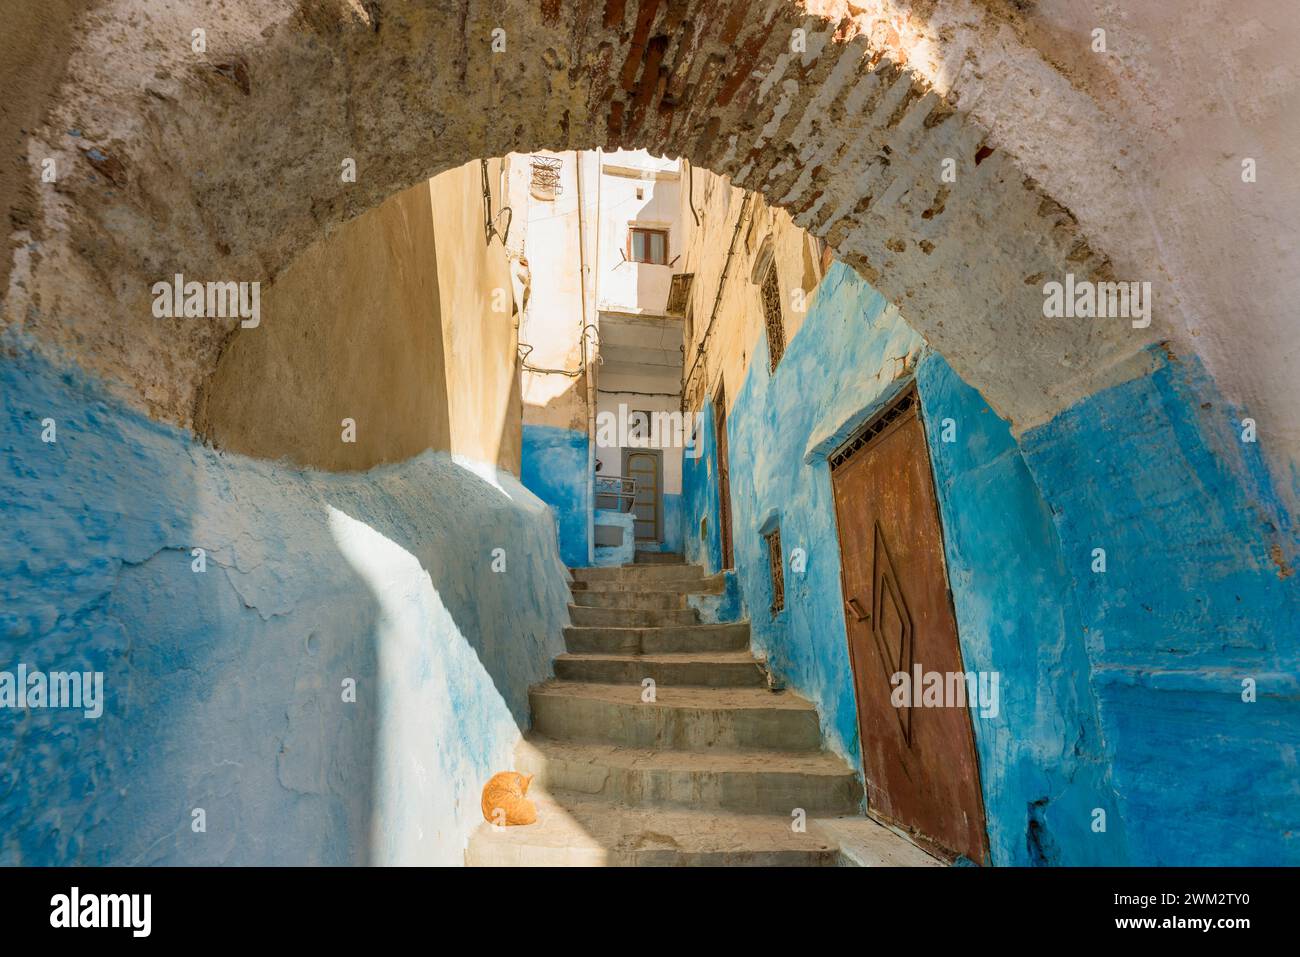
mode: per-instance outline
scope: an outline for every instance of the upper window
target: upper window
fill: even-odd
[[[776,268],[774,263],[768,267],[761,286],[761,296],[769,353],[770,371],[774,371],[784,352],[785,340],[780,290]]]
[[[653,264],[667,264],[668,234],[666,230],[631,227],[629,231],[629,243],[628,258],[633,262]]]

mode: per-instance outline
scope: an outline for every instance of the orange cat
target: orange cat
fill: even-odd
[[[526,775],[510,771],[496,774],[488,782],[483,789],[481,806],[484,817],[490,823],[498,825],[528,825],[536,822],[537,816],[535,805],[524,797],[533,778],[531,774]]]

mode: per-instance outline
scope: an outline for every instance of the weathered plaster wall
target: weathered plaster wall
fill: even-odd
[[[595,202],[590,194],[582,196],[578,184],[579,153],[551,154],[539,151],[537,156],[560,162],[553,199],[543,190],[541,199],[528,188],[521,189],[512,201],[514,219],[511,232],[521,235],[530,275],[530,291],[527,308],[522,312],[519,338],[523,361],[522,387],[524,424],[587,432],[587,379],[583,370],[582,329],[584,322],[584,286],[582,242],[592,243],[580,227],[580,216],[588,216]],[[518,156],[512,165],[528,170],[525,187],[532,181],[531,156]]]
[[[607,535],[616,531],[618,544],[596,545],[593,554],[593,565],[600,567],[617,567],[633,563],[636,550],[634,536],[634,517],[628,512],[605,509],[596,509],[593,522],[599,536],[603,530]]]
[[[682,553],[684,546],[684,515],[683,498],[680,493],[665,493],[663,497],[663,541],[656,547],[650,546],[645,550],[676,553]]]
[[[1050,512],[1008,427],[937,353],[925,352],[915,368],[945,538],[947,568],[965,669],[1000,674],[998,716],[971,709],[981,770],[990,841],[995,863],[1022,866],[1048,864],[1113,865],[1131,860],[1126,837],[1126,819],[1119,814],[1102,739],[1072,580]],[[1094,808],[1106,811],[1108,828],[1103,834],[1092,830]],[[955,428],[954,442],[943,442],[943,423],[950,418]]]
[[[518,472],[520,444],[514,318],[515,297],[507,252],[499,238],[485,238],[480,163],[474,162],[406,190],[319,240],[263,290],[261,323],[234,331],[200,400],[196,428],[219,448],[333,471],[362,470],[378,464],[402,461],[427,449],[447,450]],[[488,163],[497,206],[511,198],[500,189],[502,160]],[[352,441],[343,441],[343,419],[353,420]]]
[[[0,364],[0,491],[7,531],[0,559],[2,667],[103,670],[106,705],[98,721],[70,711],[3,709],[0,718],[0,864],[242,864],[459,863],[466,835],[480,820],[479,789],[490,774],[509,766],[514,744],[528,720],[527,687],[548,675],[566,619],[567,588],[549,510],[511,476],[488,465],[435,452],[356,475],[301,471],[204,448],[185,433],[124,407],[84,374],[46,364],[10,334]],[[191,830],[194,808],[206,811],[206,833]],[[195,547],[206,549],[206,572],[192,571]],[[342,682],[356,680],[356,703],[342,701]],[[57,424],[57,442],[40,440],[47,417]],[[497,548],[503,549],[504,571],[492,571]]]
[[[599,273],[597,292],[598,310],[638,315],[663,315],[672,275],[678,269],[669,264],[684,251],[684,238],[680,230],[680,160],[673,158],[656,158],[642,151],[616,150],[599,154],[599,261],[604,264]],[[668,250],[665,264],[635,262],[631,259],[628,238],[632,226],[664,230],[667,235]]]
[[[1117,828],[1100,841],[1088,829],[1088,812],[1108,795],[1084,657],[1078,641],[1077,617],[1060,596],[1068,586],[1053,527],[1005,424],[939,358],[924,352],[920,338],[877,293],[838,264],[819,288],[800,335],[793,339],[774,376],[768,375],[764,340],[732,407],[729,423],[737,575],[757,646],[789,684],[818,703],[828,740],[856,766],[860,761],[856,706],[841,605],[838,535],[826,453],[910,378],[917,366],[926,420],[955,419],[959,442],[932,446],[938,495],[943,507],[950,576],[966,668],[1001,673],[1002,705],[996,718],[972,713],[981,761],[993,859],[998,864],[1065,863],[1083,864],[1122,860],[1123,844]],[[787,569],[785,609],[774,616],[762,526],[773,518],[780,524],[786,560],[797,547],[808,556],[804,574]],[[1029,839],[1031,813],[1041,860]]]
[[[808,0],[808,10],[830,17],[853,16],[856,28],[876,31],[920,76],[989,131],[988,144],[1016,155],[1020,166],[1090,234],[1100,239],[1118,271],[1156,284],[1158,337],[1177,340],[1180,354],[1201,353],[1225,397],[1260,420],[1267,461],[1281,472],[1282,494],[1297,496],[1291,465],[1300,458],[1300,378],[1294,374],[1300,342],[1292,318],[1300,265],[1300,246],[1290,240],[1291,225],[1300,219],[1300,182],[1288,173],[1300,159],[1300,116],[1292,105],[1300,88],[1300,35],[1294,28],[1294,5],[1286,0],[1250,0],[1179,5],[1177,17],[1163,4],[1117,4],[1102,0],[977,0],[939,3],[866,0]],[[1101,383],[1099,357],[1088,350],[1074,360]],[[1243,183],[1242,162],[1251,157],[1257,165],[1257,180]],[[1106,52],[1093,52],[1094,30],[1105,30]]]
[[[1300,583],[1291,560],[1299,533],[1255,443],[1242,442],[1241,411],[1228,403],[1196,359],[1156,350],[1152,374],[1098,394],[1022,438],[1025,460],[1051,506],[1077,599],[1112,768],[1136,860],[1164,864],[1294,864],[1300,861],[1300,803],[1297,799],[1296,751],[1300,738]],[[1093,572],[1094,549],[1105,549],[1106,572]],[[1245,700],[1249,680],[1254,700]]]
[[[186,0],[140,17],[135,0],[109,0],[85,21],[54,107],[25,143],[31,172],[51,157],[65,173],[57,185],[38,187],[33,228],[17,227],[5,313],[49,344],[70,346],[84,366],[105,372],[130,402],[188,425],[197,389],[214,366],[228,327],[160,324],[147,311],[148,284],[175,271],[269,281],[321,234],[404,188],[475,158],[539,147],[642,147],[676,154],[764,192],[874,283],[1017,430],[1033,426],[1099,388],[1135,375],[1129,361],[1169,328],[1162,317],[1146,331],[1118,323],[1043,322],[1039,279],[1068,273],[1099,278],[1160,273],[1162,206],[1144,206],[1147,167],[1114,161],[1152,131],[1151,112],[1074,78],[1014,32],[1007,10],[966,2],[938,5],[748,4],[489,4],[242,1],[218,14],[205,0]],[[1242,28],[1241,47],[1216,51],[1217,62],[1242,61],[1270,30]],[[490,53],[491,29],[506,23],[514,40],[508,55]],[[197,55],[187,40],[195,22],[211,24],[208,50]],[[1073,207],[1127,212],[1081,226]],[[357,159],[358,180],[342,183],[336,172],[345,156]],[[1270,158],[1286,168],[1287,140],[1272,137]],[[937,179],[945,157],[959,164],[954,184]],[[1259,278],[1274,288],[1289,288],[1270,264]],[[1056,173],[1060,196],[1041,185],[1045,166]],[[807,51],[791,52],[793,30],[807,32]],[[1236,8],[1216,3],[1205,16],[1236,16]],[[1276,13],[1260,0],[1256,28]],[[1285,467],[1291,446],[1269,444]],[[1196,319],[1209,323],[1233,310],[1211,310]],[[1132,89],[1147,95],[1150,86],[1137,74]],[[1264,230],[1276,246],[1286,228]],[[1280,98],[1262,116],[1280,116]]]
[[[691,296],[693,319],[685,346],[686,408],[696,409],[705,396],[715,396],[719,383],[725,384],[729,407],[743,384],[750,360],[758,348],[766,349],[766,333],[760,290],[762,276],[755,273],[761,257],[775,262],[782,305],[782,320],[786,343],[792,340],[804,322],[812,295],[823,274],[814,238],[793,224],[787,212],[767,206],[761,195],[748,193],[708,170],[691,169],[695,188],[683,192],[682,227],[688,237],[678,271],[694,274]],[[719,286],[724,268],[728,273],[719,298]]]
[[[522,483],[553,510],[557,526],[560,553],[569,567],[584,567],[589,564],[589,544],[591,507],[591,484],[587,480],[589,441],[586,431],[541,425],[525,424],[523,428],[523,447],[521,477]]]
[[[202,400],[197,426],[218,448],[335,471],[359,471],[381,463],[402,461],[428,449],[451,449],[447,374],[443,354],[444,315],[441,308],[437,256],[452,254],[436,243],[430,184],[418,184],[355,219],[309,248],[264,291],[261,324],[234,333]],[[355,421],[355,442],[342,441],[344,418]],[[472,191],[463,198],[482,203]],[[437,180],[445,190],[447,173]]]
[[[480,161],[471,161],[430,181],[430,188],[446,376],[445,402],[449,412],[452,451],[476,460],[495,463],[517,475],[521,464],[521,400],[511,265],[500,237],[485,237],[486,216]],[[494,214],[513,200],[501,192],[500,160],[491,160],[487,170]]]
[[[591,563],[591,447],[588,418],[588,377],[585,371],[582,334],[591,278],[583,269],[595,240],[584,224],[596,206],[590,178],[579,188],[579,162],[586,162],[593,173],[596,161],[573,152],[554,154],[539,152],[536,156],[559,162],[554,189],[533,188],[532,157],[518,157],[517,165],[528,170],[529,189],[520,191],[513,208],[517,223],[511,230],[521,235],[530,275],[530,292],[526,309],[522,313],[519,339],[522,362],[522,482],[553,509],[556,519],[561,553],[567,566],[584,567]]]
[[[701,409],[693,447],[700,453],[696,456],[683,458],[682,501],[683,510],[684,554],[689,563],[700,564],[710,573],[722,571],[722,553],[719,527],[720,501],[717,474],[717,438],[713,404],[707,400]]]
[[[77,33],[77,13],[93,6],[89,0],[53,0],[41,3],[28,3],[6,0],[0,4],[0,16],[6,28],[0,34],[0,88],[7,92],[0,105],[0,233],[6,240],[0,251],[0,299],[8,286],[15,233],[40,229],[33,216],[39,204],[37,177],[26,159],[26,144],[31,131],[38,127],[54,104]]]
[[[1300,601],[1279,540],[1295,533],[1254,446],[1243,445],[1227,425],[1236,419],[1195,364],[1153,358],[1157,372],[1100,395],[1016,443],[1007,424],[864,283],[837,264],[819,289],[804,327],[771,377],[762,341],[728,417],[737,577],[756,645],[794,688],[817,702],[829,743],[857,763],[856,712],[840,602],[838,544],[826,454],[913,374],[918,382],[945,535],[947,565],[966,669],[999,672],[1002,704],[996,718],[972,712],[995,863],[1280,863],[1295,860],[1294,750],[1299,723],[1294,632]],[[717,568],[715,438],[706,416],[703,459],[685,470],[686,526],[707,517],[708,539],[688,539],[688,551]],[[773,617],[766,554],[758,529],[774,517],[781,523],[784,551],[806,550],[807,572],[786,571],[786,609]],[[1092,548],[1108,544],[1108,571],[1092,575]],[[1257,681],[1259,702],[1241,702],[1243,677]],[[1105,833],[1092,830],[1096,808],[1108,814]],[[956,427],[953,443],[939,438],[946,418]]]

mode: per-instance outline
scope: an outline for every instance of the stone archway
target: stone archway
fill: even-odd
[[[150,283],[176,272],[270,280],[314,238],[416,181],[474,158],[536,148],[624,146],[682,155],[783,206],[882,291],[995,407],[1020,427],[1032,426],[1117,377],[1153,336],[1122,323],[1058,323],[1043,319],[1041,284],[1051,276],[1110,277],[1115,270],[1103,247],[991,137],[988,127],[936,86],[946,51],[923,16],[881,4],[871,12],[850,4],[659,2],[365,3],[355,0],[247,1],[218,14],[197,3],[133,17],[126,3],[104,3],[86,20],[52,118],[28,146],[33,163],[52,157],[63,174],[56,188],[41,190],[26,233],[34,241],[16,258],[7,312],[43,341],[59,344],[160,418],[190,425],[197,393],[232,329],[158,322],[147,308]],[[341,182],[340,163],[356,162],[356,183]],[[1011,41],[991,33],[995,55],[1006,56]],[[206,52],[193,52],[191,36],[204,29]]]
[[[84,16],[59,23],[49,48],[65,59],[49,110],[25,113],[21,196],[10,198],[4,268],[4,324],[58,359],[77,362],[151,417],[185,427],[235,325],[156,320],[150,310],[151,284],[173,274],[271,282],[313,241],[409,185],[473,159],[541,148],[638,147],[680,155],[765,196],[830,243],[1022,434],[1025,465],[1042,491],[1079,609],[1079,628],[1063,638],[1092,666],[1113,775],[1144,832],[1131,835],[1134,860],[1179,860],[1199,832],[1228,834],[1209,861],[1223,863],[1294,830],[1294,803],[1280,728],[1293,718],[1294,649],[1281,646],[1295,621],[1293,479],[1272,485],[1267,463],[1287,467],[1299,444],[1287,350],[1231,327],[1196,341],[1251,349],[1226,400],[1185,348],[1201,322],[1222,313],[1229,281],[1196,288],[1189,274],[1241,266],[1261,296],[1240,306],[1264,331],[1281,329],[1293,282],[1277,281],[1281,226],[1241,254],[1187,241],[1200,217],[1245,201],[1283,221],[1294,196],[1276,188],[1196,207],[1175,224],[1176,243],[1150,224],[1190,193],[1234,190],[1240,146],[1208,138],[1216,160],[1165,187],[1164,204],[1153,210],[1142,187],[1163,145],[1161,106],[1185,70],[1145,85],[1072,53],[1089,26],[1056,37],[1018,1],[608,0],[425,0],[190,0],[144,9],[134,0],[100,0]],[[308,540],[290,537],[302,515],[276,515],[255,484],[229,501],[216,493],[228,479],[214,455],[185,446],[128,461],[89,519],[74,481],[58,486],[67,506],[29,514],[17,541],[43,561],[10,561],[24,603],[18,636],[71,645],[86,636],[118,655],[124,630],[105,608],[158,593],[161,584],[185,582],[178,601],[199,601],[192,578],[159,571],[169,553],[188,546],[187,498],[197,490],[221,506],[200,529],[232,555],[247,545],[211,531],[250,514],[308,552],[327,552],[335,536],[357,545],[362,531],[335,515]],[[1169,297],[1151,325],[1044,320],[1042,283],[1071,273],[1080,278],[1151,279]],[[320,576],[275,577],[272,570],[211,614],[260,607],[259,634],[279,634],[283,603],[313,606],[310,592],[281,600],[285,580],[305,587]],[[141,520],[122,524],[117,495],[138,494],[168,468],[175,515],[131,502]],[[1236,720],[1240,674],[1284,677],[1262,688],[1258,723]],[[1236,438],[1242,398],[1274,437],[1265,450]],[[1247,802],[1223,793],[1223,765],[1262,782]],[[20,470],[19,498],[43,500],[35,448]],[[88,434],[93,463],[118,459],[122,436]],[[1178,733],[1218,721],[1216,742],[1189,750]],[[1090,577],[1085,556],[1105,545],[1115,558],[1106,579]],[[286,788],[329,790],[291,760]],[[1258,112],[1266,118],[1288,108],[1286,83]],[[350,564],[335,561],[333,591],[355,585]],[[51,581],[71,596],[62,612],[44,600]],[[1262,138],[1276,169],[1295,151]],[[1109,106],[1135,91],[1140,104],[1121,116]],[[546,530],[534,515],[523,525],[542,546]],[[356,183],[339,178],[343,160],[356,160]],[[1174,339],[1171,359],[1149,346],[1157,339]],[[271,663],[291,685],[291,665],[278,654]],[[1247,240],[1250,227],[1235,223],[1223,236]],[[113,594],[121,568],[135,591]],[[362,480],[346,497],[380,494]],[[196,615],[194,645],[211,639]],[[105,546],[105,527],[130,527]],[[1139,148],[1146,121],[1156,146]],[[423,499],[402,518],[419,519]]]

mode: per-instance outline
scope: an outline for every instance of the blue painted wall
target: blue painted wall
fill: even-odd
[[[1228,406],[1198,361],[1152,349],[1153,372],[1095,395],[1024,437],[1022,445],[1029,466],[1051,505],[1078,601],[1114,777],[1135,860],[1146,863],[1204,865],[1300,863],[1300,579],[1292,572],[1300,546],[1294,525],[1261,457],[1260,444],[1241,441],[1241,411]],[[1106,549],[1106,572],[1092,571],[1095,548]],[[1243,701],[1244,679],[1255,681],[1256,701]]]
[[[587,432],[557,427],[525,424],[523,428],[521,478],[523,484],[553,509],[557,522],[561,555],[569,567],[583,567],[590,564],[589,529],[591,511],[588,451],[589,438]]]
[[[737,577],[756,645],[791,687],[817,703],[829,744],[858,765],[856,715],[840,600],[838,543],[826,453],[916,376],[945,534],[946,555],[965,668],[1000,673],[1001,709],[996,719],[972,713],[995,864],[1276,863],[1295,860],[1297,794],[1295,750],[1300,734],[1296,711],[1297,578],[1284,576],[1296,548],[1291,525],[1253,448],[1242,446],[1224,423],[1235,422],[1195,363],[1170,363],[1154,374],[1100,394],[1017,442],[1006,425],[862,280],[838,263],[823,281],[808,316],[771,377],[761,339],[728,417]],[[684,468],[686,552],[713,570],[720,561],[711,409],[704,410],[704,455]],[[773,520],[780,522],[784,551],[806,550],[806,573],[786,573],[786,609],[773,617],[765,547],[758,528]],[[1091,547],[1110,543],[1111,567],[1106,576],[1090,576]],[[1240,675],[1259,676],[1260,702],[1240,704]],[[942,420],[953,419],[954,441],[941,441]],[[1093,830],[1095,809],[1106,811],[1106,831]]]
[[[717,447],[713,403],[707,399],[701,411],[699,428],[695,440],[700,453],[696,456],[684,456],[682,467],[681,523],[683,539],[682,547],[687,563],[702,565],[710,574],[721,570],[721,544],[718,521],[720,502],[716,474]],[[701,521],[705,526],[701,534]]]
[[[682,554],[684,546],[684,511],[683,496],[678,493],[665,493],[663,497],[664,531],[664,539],[660,551]]]
[[[754,643],[788,684],[818,704],[828,742],[856,766],[861,764],[856,705],[841,604],[839,548],[827,453],[895,394],[916,370],[926,420],[953,417],[960,442],[935,447],[936,484],[943,509],[951,582],[966,668],[999,672],[1002,705],[996,718],[974,714],[993,860],[1001,864],[1034,864],[1036,856],[1051,862],[1092,863],[1107,859],[1106,848],[1091,839],[1086,814],[1069,836],[1056,837],[1056,816],[1096,806],[1098,792],[1106,792],[1093,704],[1087,689],[1087,659],[1065,636],[1077,619],[1059,597],[1069,587],[1049,513],[1039,498],[1006,426],[871,288],[840,264],[825,278],[802,329],[770,376],[765,355],[756,354],[728,418],[738,579],[753,627]],[[774,617],[762,528],[779,521],[787,563],[785,608]],[[789,555],[798,547],[807,555],[804,575],[789,569]],[[1037,706],[1039,697],[1050,697],[1052,711]]]
[[[598,528],[597,541],[601,541],[600,528],[614,528],[620,532],[620,545],[597,545],[594,550],[593,565],[600,567],[611,567],[627,565],[633,563],[635,551],[634,532],[635,518],[632,513],[606,509],[597,509],[594,514],[594,525]]]
[[[918,364],[917,377],[945,539],[945,554],[965,669],[999,673],[999,715],[986,718],[979,709],[970,711],[980,761],[991,849],[995,863],[1019,865],[1052,864],[1098,865],[1128,862],[1125,832],[1107,770],[1077,605],[1050,511],[1044,503],[1009,428],[937,354],[927,353]],[[1094,807],[1106,811],[1106,831],[1092,831]],[[952,419],[952,442],[943,441],[945,419]]]
[[[528,719],[527,686],[547,676],[566,620],[567,587],[550,510],[508,474],[431,453],[358,475],[297,471],[203,448],[191,436],[125,409],[81,373],[52,368],[10,337],[0,368],[0,499],[6,531],[0,549],[0,669],[102,670],[107,705],[97,721],[74,711],[0,709],[0,864],[237,864],[460,863],[466,835],[480,822],[479,791],[488,775],[511,765],[512,748]],[[44,418],[56,420],[57,443],[40,441]],[[192,571],[194,547],[206,548],[206,572]],[[192,831],[194,808],[206,811],[206,833]],[[356,680],[356,703],[343,701],[343,680]]]

